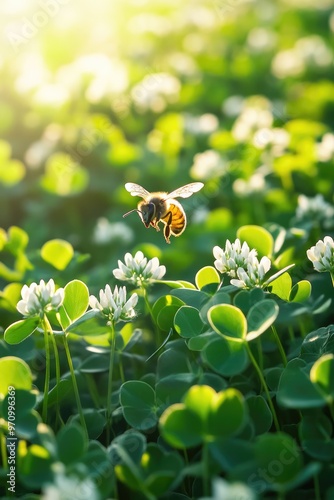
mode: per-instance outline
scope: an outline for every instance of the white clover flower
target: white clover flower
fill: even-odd
[[[237,272],[238,268],[247,268],[248,262],[254,258],[255,258],[257,253],[255,249],[250,250],[248,245],[245,241],[241,246],[241,241],[237,238],[233,244],[228,240],[226,241],[225,250],[217,246],[213,247],[213,254],[216,260],[215,259],[214,265],[219,272],[223,273],[227,273],[229,276],[234,278],[237,277]]]
[[[139,112],[145,112],[150,110],[156,113],[161,112],[166,108],[169,103],[173,103],[178,101],[181,87],[180,81],[174,76],[170,74],[161,72],[162,73],[150,73],[143,78],[143,80],[136,84],[131,91],[131,97],[135,105]]]
[[[21,292],[22,300],[19,301],[17,305],[17,310],[23,315],[27,317],[39,315],[43,316],[45,312],[58,309],[64,301],[64,289],[62,288],[55,290],[55,284],[52,278],[46,283],[41,279],[39,285],[36,283],[32,283],[28,288],[27,284],[23,286]]]
[[[319,194],[312,198],[309,198],[304,195],[299,195],[298,200],[298,206],[296,212],[296,217],[297,221],[305,220],[308,221],[315,221],[321,223],[325,227],[333,227],[334,214],[334,210],[333,206],[326,202],[321,194]]]
[[[41,498],[43,500],[64,500],[68,499],[75,500],[100,500],[100,496],[95,483],[90,477],[83,478],[72,475],[66,475],[65,466],[62,467],[56,463],[54,468],[55,476],[52,483],[48,483],[43,486],[43,490]]]
[[[331,236],[325,236],[324,240],[319,240],[316,245],[307,250],[307,257],[313,264],[314,269],[319,272],[330,272],[332,275],[334,272],[334,242]]]
[[[330,133],[325,133],[320,143],[316,144],[316,149],[317,159],[321,162],[327,162],[331,160],[334,156],[334,134]]]
[[[238,196],[243,197],[247,197],[259,193],[264,192],[266,186],[266,182],[265,177],[266,173],[264,169],[261,172],[259,168],[248,180],[245,180],[240,178],[235,180],[233,184],[233,190]]]
[[[134,239],[134,231],[125,224],[121,222],[110,223],[107,218],[102,217],[98,219],[98,220],[96,225],[94,229],[93,238],[94,243],[98,245],[103,245],[108,244],[115,241],[120,242],[127,244],[131,243]]]
[[[121,320],[125,321],[133,318],[136,314],[134,308],[137,304],[138,300],[138,295],[134,292],[128,300],[126,298],[127,291],[125,286],[118,288],[117,285],[112,293],[110,286],[107,284],[104,291],[101,289],[99,293],[99,301],[95,296],[91,295],[89,298],[89,304],[92,309],[98,310],[110,320],[116,323]]]
[[[265,275],[269,270],[271,266],[271,262],[269,258],[265,256],[259,262],[256,256],[252,256],[247,265],[247,270],[241,267],[237,268],[237,275],[239,279],[231,279],[231,284],[239,288],[245,288],[250,289],[256,287],[262,287],[265,283]]]
[[[189,114],[185,114],[184,117],[185,121],[184,125],[186,130],[190,133],[194,135],[208,134],[212,133],[219,128],[219,122],[218,118],[214,115],[210,113],[206,113],[199,116],[194,116]]]
[[[125,264],[119,260],[118,263],[119,268],[112,271],[115,278],[124,281],[128,281],[137,286],[144,286],[155,280],[159,280],[166,274],[166,267],[162,265],[159,265],[159,259],[156,257],[148,260],[141,251],[137,251],[134,257],[129,253],[126,253],[124,258]]]
[[[227,170],[227,162],[221,158],[221,156],[214,150],[207,150],[201,153],[197,153],[194,157],[193,164],[190,170],[191,176],[197,179],[203,180],[207,180],[213,177],[217,177],[226,174]]]

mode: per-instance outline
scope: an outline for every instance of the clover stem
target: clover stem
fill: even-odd
[[[123,383],[125,382],[125,378],[123,366],[122,356],[120,354],[119,357],[119,369],[121,381]]]
[[[330,402],[328,406],[329,406],[330,415],[331,415],[333,421],[334,423],[334,405],[333,401],[331,402]]]
[[[57,418],[63,426],[63,422],[62,418],[60,414],[59,395],[60,374],[60,366],[58,348],[56,340],[54,335],[52,331],[51,336],[51,340],[53,345],[53,349],[55,358],[56,380],[56,387],[57,401],[56,410]]]
[[[153,314],[151,306],[148,299],[147,290],[145,286],[142,287],[144,300],[149,313],[153,323],[157,330],[157,347],[159,347],[162,342],[161,337],[161,331],[159,327]]]
[[[314,485],[315,499],[316,500],[321,500],[321,494],[320,490],[319,477],[317,473],[313,476]]]
[[[44,332],[45,353],[46,363],[45,370],[44,393],[42,411],[42,418],[44,423],[46,423],[47,419],[48,395],[49,391],[50,377],[50,355],[49,332],[52,332],[51,326],[45,314],[42,321]]]
[[[146,306],[154,324],[155,324],[155,319],[152,312],[151,306],[148,300],[147,290],[145,286],[142,286],[143,295],[145,303]]]
[[[110,335],[109,339],[110,345],[109,371],[108,377],[107,400],[106,425],[107,423],[107,443],[109,446],[111,433],[112,417],[111,407],[112,403],[112,393],[113,371],[114,364],[115,344],[115,331],[114,324],[112,321],[110,324]]]
[[[288,330],[291,342],[292,341],[296,340],[295,339],[293,327],[290,324],[288,327]]]
[[[330,272],[330,274],[332,282],[333,288],[334,286],[334,273],[332,272]]]
[[[64,340],[64,345],[68,363],[71,375],[74,393],[78,410],[79,415],[81,424],[84,431],[87,439],[88,439],[88,432],[81,404],[79,392],[76,378],[72,360],[68,344],[66,335],[65,334],[63,338]]]
[[[274,337],[281,355],[283,361],[283,365],[286,366],[287,364],[287,358],[285,352],[278,334],[276,329],[274,325],[272,325],[271,328],[274,335]]]
[[[204,442],[202,451],[203,471],[203,488],[205,498],[210,496],[210,489],[209,480],[210,476],[209,469],[209,454],[208,443]]]
[[[256,361],[256,360],[251,351],[251,349],[248,343],[245,343],[249,356],[256,371],[259,377],[261,383],[266,394],[269,406],[271,410],[275,427],[278,432],[280,431],[280,428],[275,409],[269,393],[269,392],[265,379],[259,366]]]

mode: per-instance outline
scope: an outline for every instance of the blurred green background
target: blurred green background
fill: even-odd
[[[190,279],[201,265],[213,263],[212,246],[225,244],[226,238],[234,239],[239,226],[245,224],[278,224],[286,228],[295,226],[299,194],[311,197],[322,194],[324,204],[333,202],[334,109],[333,54],[334,8],[331,0],[265,0],[157,1],[2,0],[0,6],[1,47],[0,54],[0,227],[20,226],[29,233],[31,253],[51,238],[63,238],[71,242],[76,251],[92,255],[83,268],[91,280],[110,278],[112,269],[125,252],[140,248],[150,256],[157,255],[168,268],[168,278]],[[124,190],[124,182],[136,182],[151,190],[170,191],[196,179],[205,183],[203,190],[183,202],[188,218],[187,232],[167,245],[162,234],[145,228],[135,213],[123,220],[122,216],[139,202]],[[328,216],[300,216],[299,225],[314,224],[319,238],[328,225]]]

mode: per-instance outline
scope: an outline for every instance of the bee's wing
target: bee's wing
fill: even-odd
[[[151,194],[145,189],[141,186],[135,183],[126,183],[125,185],[125,189],[133,196],[138,196],[144,198],[145,198]]]
[[[167,195],[166,199],[171,198],[181,197],[182,198],[186,198],[190,197],[193,193],[198,192],[204,185],[203,183],[199,182],[194,182],[181,187],[173,191]]]

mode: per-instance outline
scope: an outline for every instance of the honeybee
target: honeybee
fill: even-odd
[[[125,183],[125,189],[133,196],[138,196],[144,199],[138,203],[137,208],[130,211],[123,215],[124,218],[136,210],[147,229],[150,225],[160,232],[159,222],[164,223],[164,236],[167,243],[170,243],[170,235],[177,237],[182,234],[186,227],[186,215],[182,206],[175,198],[179,197],[183,198],[187,198],[198,191],[205,185],[200,182],[195,182],[186,185],[175,190],[170,193],[162,192],[155,192],[151,193],[138,184],[132,183]]]

